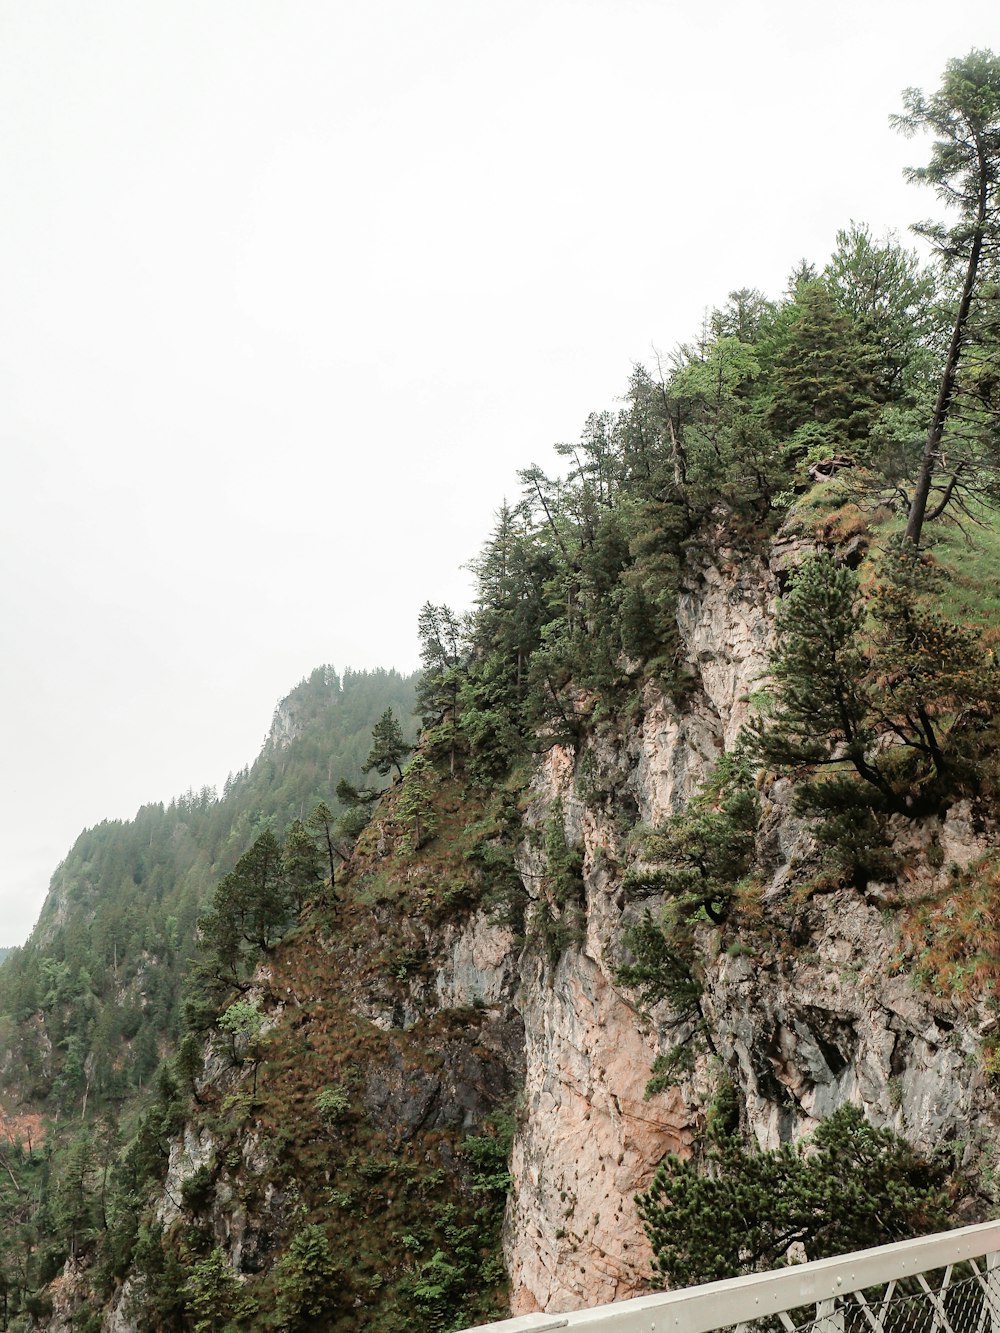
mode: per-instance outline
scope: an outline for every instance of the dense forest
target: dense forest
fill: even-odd
[[[91,1097],[97,1107],[114,1107],[147,1084],[179,1030],[181,984],[195,947],[196,922],[215,886],[263,829],[282,835],[293,821],[306,819],[322,802],[338,808],[335,787],[343,778],[360,779],[373,724],[387,707],[411,715],[414,681],[391,671],[337,673],[321,666],[278,706],[269,738],[255,764],[229,776],[221,796],[207,788],[141,808],[131,821],[107,821],[82,833],[54,875],[43,913],[27,946],[12,950],[4,969],[0,1005],[3,1014],[4,1088],[33,1103],[42,1100],[58,1115],[85,1114]],[[36,1016],[44,1041],[31,1021]]]
[[[473,563],[476,601],[467,615],[429,600],[420,613],[421,677],[318,669],[283,701],[259,759],[225,783],[84,832],[56,872],[38,928],[0,971],[0,1091],[10,1130],[0,1163],[0,1265],[5,1327],[49,1327],[57,1275],[76,1274],[72,1328],[100,1329],[108,1301],[126,1302],[137,1329],[454,1328],[505,1308],[500,1232],[518,1117],[516,1063],[493,1038],[487,1002],[422,1011],[414,998],[433,975],[435,950],[478,912],[511,933],[512,949],[547,978],[587,941],[589,903],[582,852],[558,804],[532,826],[533,775],[554,751],[572,756],[577,789],[616,833],[599,872],[620,890],[623,924],[613,976],[671,1035],[648,1090],[653,1097],[720,1052],[703,999],[708,938],[738,954],[755,947],[766,875],[764,799],[784,782],[815,845],[793,888],[800,904],[893,881],[906,871],[902,831],[962,807],[979,835],[996,831],[1000,767],[1000,591],[1000,60],[986,51],[950,63],[936,94],[907,93],[899,129],[933,135],[929,162],[911,173],[949,206],[949,224],[920,224],[924,253],[849,221],[824,263],[797,262],[781,295],[736,290],[657,368],[634,367],[617,406],[590,415],[576,444],[557,443],[558,469],[527,468]],[[748,568],[782,550],[769,686],[749,701],[750,721],[681,808],[654,825],[642,821],[634,790],[600,765],[660,698],[682,719],[701,686],[682,634],[692,570],[724,550]],[[732,1086],[716,1095],[708,1145],[694,1167],[668,1158],[641,1205],[660,1274],[676,1282],[719,1276],[693,1260],[705,1168],[749,1172]],[[996,865],[954,871],[986,942],[975,957],[930,898],[902,927],[928,988],[961,984],[991,1003],[1000,974],[989,895]],[[828,1140],[842,1156],[867,1132],[898,1201],[898,1232],[947,1223],[958,1178],[856,1120],[831,1118]],[[490,1073],[458,1115],[426,1109],[394,1138],[390,1114],[410,1114],[392,1081],[460,1086],[474,1055]],[[237,1260],[220,1218],[227,1210],[268,1217]],[[165,1203],[181,1137],[212,1144]],[[834,1236],[795,1235],[813,1254],[870,1240],[846,1220]],[[734,1242],[724,1272],[783,1257]],[[798,1188],[818,1189],[789,1148]],[[979,1058],[995,1078],[997,1049],[985,1041]]]

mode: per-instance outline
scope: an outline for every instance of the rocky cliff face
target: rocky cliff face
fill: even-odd
[[[885,901],[898,890],[874,884],[865,897],[850,889],[799,903],[793,888],[812,842],[792,808],[788,782],[765,789],[763,832],[772,869],[763,904],[770,925],[747,947],[722,948],[719,932],[706,925],[699,945],[705,961],[704,1004],[713,1048],[680,1085],[645,1100],[654,1058],[671,1047],[665,1013],[642,1014],[613,978],[630,909],[621,886],[622,835],[613,813],[623,794],[650,825],[683,808],[722,751],[732,746],[767,673],[776,574],[760,564],[721,559],[697,569],[680,600],[678,619],[694,687],[681,705],[649,689],[639,722],[614,738],[595,739],[580,753],[551,749],[536,774],[526,825],[539,830],[558,810],[569,842],[583,851],[585,937],[552,967],[530,952],[520,956],[512,999],[525,1030],[525,1080],[505,1238],[514,1312],[562,1311],[637,1294],[650,1282],[650,1251],[633,1202],[666,1152],[686,1153],[704,1121],[706,1103],[723,1075],[735,1083],[746,1125],[763,1148],[800,1135],[846,1100],[862,1105],[873,1122],[894,1127],[926,1152],[957,1139],[964,1167],[991,1170],[996,1107],[976,1054],[987,1014],[959,1014],[950,1001],[935,1002],[916,988],[902,957],[896,920]],[[904,896],[917,897],[986,850],[960,806],[934,827],[906,825],[897,834],[915,845]],[[545,882],[540,854],[529,838],[522,846],[520,868],[530,896]],[[921,853],[934,842],[951,870],[934,871]],[[473,956],[476,928],[455,952]],[[438,987],[449,992],[446,966]]]
[[[415,1151],[460,1181],[460,1135],[478,1132],[519,1087],[503,1245],[514,1312],[564,1311],[639,1294],[652,1283],[651,1252],[634,1204],[665,1153],[695,1152],[709,1105],[723,1081],[735,1087],[743,1124],[763,1148],[800,1136],[846,1100],[862,1106],[873,1123],[894,1127],[927,1153],[950,1143],[971,1180],[993,1173],[997,1111],[979,1049],[993,1019],[983,1010],[936,998],[914,985],[899,930],[899,911],[942,887],[987,848],[962,804],[937,821],[901,822],[894,834],[906,868],[900,882],[808,896],[800,888],[816,849],[785,780],[763,784],[757,862],[766,871],[760,900],[736,930],[704,923],[696,929],[708,1043],[677,1085],[646,1098],[656,1056],[668,1054],[678,1037],[665,1005],[646,1013],[616,979],[627,924],[656,899],[631,900],[622,878],[636,821],[652,826],[685,807],[721,754],[732,747],[766,678],[778,579],[796,553],[783,548],[774,566],[723,553],[691,572],[677,609],[690,685],[676,701],[648,684],[629,721],[597,727],[578,749],[555,745],[540,760],[521,808],[523,835],[514,858],[532,919],[554,921],[567,929],[558,950],[522,942],[484,906],[456,916],[434,906],[461,889],[462,860],[410,855],[389,794],[354,879],[357,927],[342,943],[312,942],[317,967],[338,976],[337,1016],[301,956],[279,965],[274,984],[288,999],[278,1020],[306,1050],[321,1050],[326,1032],[352,1024],[373,1033],[357,1095],[388,1153]],[[215,1183],[213,1231],[236,1269],[265,1265],[259,1237],[282,1227],[282,1195],[272,1187],[254,1213],[232,1211],[233,1182]],[[174,1145],[160,1223],[174,1221],[185,1181],[217,1157],[219,1144],[190,1127]],[[546,843],[554,824],[581,865],[581,900],[570,905],[554,896]],[[124,1333],[132,1327],[121,1299],[105,1328]],[[394,864],[399,880],[390,894],[381,868]],[[265,1177],[264,1158],[240,1170]],[[448,829],[440,829],[433,845],[448,848]],[[971,1216],[981,1204],[972,1190],[967,1205]]]
[[[694,687],[681,707],[649,687],[639,723],[615,736],[596,739],[579,755],[558,747],[549,752],[536,777],[526,824],[540,829],[557,809],[563,816],[567,841],[582,849],[586,921],[584,939],[551,969],[529,954],[522,962],[516,1003],[526,1025],[524,1116],[515,1143],[506,1243],[514,1312],[563,1311],[634,1295],[650,1282],[650,1250],[633,1202],[666,1152],[686,1153],[699,1123],[700,1089],[682,1085],[647,1101],[643,1095],[666,1034],[614,981],[613,966],[621,959],[621,933],[628,916],[621,886],[622,832],[614,811],[627,799],[645,823],[654,824],[683,808],[723,750],[732,745],[746,717],[750,695],[765,675],[769,635],[768,604],[775,589],[766,569],[718,561],[693,573],[679,603],[678,619]],[[542,868],[529,840],[523,847],[521,868],[529,894],[543,881]]]

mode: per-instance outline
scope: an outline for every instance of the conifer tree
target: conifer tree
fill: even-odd
[[[666,925],[690,921],[702,913],[717,924],[725,919],[734,890],[748,873],[753,860],[754,838],[759,813],[751,768],[742,752],[724,756],[710,782],[693,799],[685,811],[669,818],[664,824],[650,831],[641,842],[641,863],[626,874],[625,885],[632,892],[665,894],[668,902]]]
[[[412,748],[405,740],[399,723],[391,707],[382,714],[372,730],[372,746],[362,772],[368,773],[373,770],[384,776],[395,766],[398,776],[402,777],[401,761]]]
[[[286,1251],[275,1266],[275,1284],[277,1295],[276,1312],[280,1328],[291,1333],[308,1333],[320,1326],[317,1321],[330,1319],[342,1299],[343,1277],[337,1266],[329,1241],[322,1227],[316,1224],[307,1224],[295,1233]]]
[[[464,638],[460,621],[446,604],[437,606],[427,601],[419,613],[418,624],[423,669],[416,691],[417,710],[428,732],[427,740],[429,744],[439,743],[443,734],[448,748],[450,770],[454,775],[459,734],[459,697],[464,678],[462,659]]]
[[[336,867],[338,863],[346,860],[347,852],[340,847],[339,837],[345,818],[337,819],[326,802],[320,801],[307,819],[307,828],[320,837],[326,854],[326,867],[329,873],[328,884],[332,897],[334,888]],[[336,793],[338,800],[349,806],[361,805],[362,794],[343,779],[338,782]],[[364,794],[366,810],[376,793],[366,790]],[[354,832],[353,828],[349,828],[348,833]]]
[[[927,390],[939,315],[934,274],[921,268],[915,252],[903,248],[892,236],[878,242],[867,225],[853,223],[837,232],[836,247],[823,273],[824,282],[839,309],[850,319],[865,350],[866,365],[878,403],[913,402]]]
[[[854,793],[855,804],[913,816],[939,806],[960,781],[975,781],[975,724],[1000,704],[1000,673],[976,635],[920,603],[915,591],[929,576],[919,559],[904,552],[884,560],[882,582],[866,602],[860,595],[857,576],[825,554],[814,558],[800,568],[780,606],[777,619],[779,651],[771,666],[776,689],[769,716],[754,727],[758,754],[770,767],[808,779],[813,771],[828,770],[830,778],[808,782],[799,791],[799,804],[817,811],[852,804],[851,771],[867,785],[868,797]]]
[[[249,1320],[254,1312],[253,1304],[223,1253],[217,1246],[206,1255],[194,1261],[190,1267],[182,1289],[186,1310],[195,1333],[219,1333],[238,1327],[249,1327]]]
[[[959,216],[950,229],[939,223],[922,223],[916,229],[936,246],[947,271],[961,274],[950,339],[926,436],[905,530],[905,541],[918,548],[924,523],[937,517],[967,489],[995,493],[997,464],[996,429],[1000,406],[989,392],[973,414],[977,416],[984,405],[987,430],[961,433],[948,430],[963,413],[961,372],[977,336],[977,326],[996,323],[986,308],[996,301],[995,285],[1000,269],[1000,59],[988,50],[972,50],[965,58],[948,61],[940,89],[929,96],[912,87],[904,92],[904,113],[891,119],[906,136],[929,130],[935,137],[928,165],[908,170],[908,180],[929,184],[941,200]],[[994,347],[992,381],[1000,378]]]
[[[802,1246],[809,1261],[942,1229],[948,1218],[943,1168],[922,1158],[895,1132],[870,1126],[856,1107],[844,1104],[819,1126],[810,1139],[769,1151],[748,1150],[733,1134],[721,1133],[709,1149],[705,1166],[670,1155],[659,1166],[650,1189],[636,1200],[653,1248],[655,1268],[675,1287],[713,1281],[782,1264],[793,1244]]]
[[[292,905],[297,913],[301,913],[306,903],[322,887],[322,854],[313,837],[300,820],[295,819],[286,833],[282,853],[282,867],[286,888]]]
[[[228,978],[238,984],[242,981],[247,952],[260,954],[270,948],[288,925],[289,901],[282,868],[281,849],[273,833],[268,828],[257,839],[217,887],[211,907],[199,922],[204,945]]]
[[[856,325],[838,309],[827,286],[819,280],[801,285],[796,300],[798,310],[789,330],[789,340],[778,355],[771,380],[772,404],[769,415],[771,425],[788,440],[799,442],[806,448],[820,449],[835,453],[865,441],[871,428],[875,405],[869,358]]]

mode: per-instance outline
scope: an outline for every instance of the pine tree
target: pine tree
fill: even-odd
[[[384,776],[394,767],[401,778],[402,770],[400,762],[412,748],[405,740],[399,723],[391,707],[382,714],[372,730],[372,746],[362,772],[368,773],[373,770]]]
[[[933,341],[938,331],[937,289],[933,273],[921,269],[917,256],[890,237],[876,242],[868,226],[854,223],[837,233],[835,250],[822,277],[838,308],[849,318],[863,345],[875,397],[880,404],[910,402],[923,398],[928,388],[933,358]]]
[[[247,953],[259,954],[271,948],[289,924],[290,903],[283,873],[281,849],[273,833],[267,828],[217,887],[210,910],[199,919],[199,926],[204,946],[222,972],[237,985],[242,981]]]
[[[723,1132],[710,1147],[703,1167],[670,1155],[660,1165],[649,1190],[636,1200],[654,1251],[654,1266],[674,1287],[709,1282],[782,1264],[792,1245],[801,1245],[810,1261],[945,1228],[948,1220],[943,1168],[924,1159],[893,1131],[871,1127],[857,1108],[845,1104],[820,1125],[810,1139],[769,1151],[750,1151],[736,1137]]]
[[[279,1327],[292,1333],[300,1330],[305,1333],[318,1327],[317,1320],[326,1321],[332,1316],[342,1299],[343,1277],[336,1264],[329,1241],[322,1227],[317,1224],[307,1224],[295,1233],[287,1249],[275,1266],[274,1276],[277,1295],[276,1312]]]
[[[938,807],[960,782],[975,782],[975,758],[984,740],[975,729],[1000,703],[1000,672],[976,635],[920,602],[918,592],[930,576],[918,558],[904,551],[883,561],[883,581],[866,601],[860,595],[857,575],[823,554],[800,568],[780,606],[777,619],[779,651],[773,662],[774,698],[768,717],[754,726],[758,754],[768,766],[806,779],[823,769],[829,777],[807,781],[798,794],[801,807],[817,811],[843,809],[851,804],[852,774],[866,784],[868,795],[856,794],[856,805],[913,816]]]
[[[904,93],[904,112],[892,120],[907,137],[924,130],[935,134],[928,165],[908,170],[908,180],[930,185],[941,200],[960,215],[954,227],[928,222],[915,228],[937,247],[947,270],[962,272],[950,338],[909,509],[904,539],[916,548],[920,543],[924,523],[937,517],[966,490],[995,494],[997,469],[996,424],[1000,406],[979,390],[975,417],[985,404],[986,432],[948,431],[963,413],[961,371],[977,338],[977,329],[996,320],[984,306],[995,304],[995,285],[1000,263],[1000,59],[988,50],[972,50],[965,58],[948,61],[940,89],[929,97],[913,87]],[[1000,377],[994,349],[992,379]],[[929,502],[935,489],[938,498],[932,507]]]
[[[688,922],[703,914],[718,924],[725,919],[734,891],[753,863],[755,831],[759,812],[750,764],[741,752],[724,756],[711,780],[683,811],[648,833],[640,844],[641,861],[625,875],[625,887],[633,893],[663,893],[667,900],[666,926]]]
[[[315,840],[300,820],[296,819],[291,824],[286,834],[282,852],[282,868],[286,888],[295,911],[300,915],[306,903],[322,888],[322,854]]]

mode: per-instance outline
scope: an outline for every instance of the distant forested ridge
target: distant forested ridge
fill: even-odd
[[[0,1090],[6,1099],[13,1093],[70,1115],[91,1100],[114,1105],[148,1082],[178,1031],[180,985],[194,945],[196,923],[217,881],[229,872],[255,837],[269,827],[280,837],[293,820],[305,818],[320,801],[337,808],[336,785],[342,777],[360,778],[375,723],[388,707],[397,710],[411,732],[415,679],[387,670],[336,672],[328,666],[318,668],[278,705],[268,737],[255,763],[229,776],[220,797],[211,787],[142,807],[132,820],[108,820],[82,833],[53,876],[46,904],[28,945],[9,952],[0,983],[0,1049],[5,1053]]]

